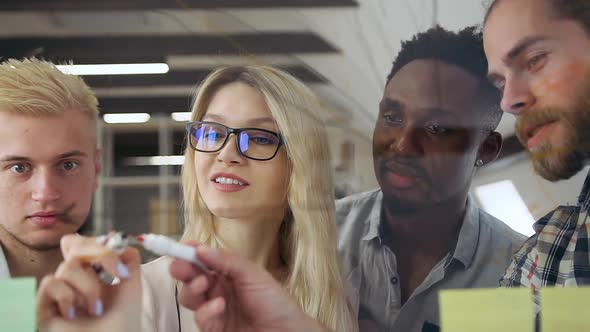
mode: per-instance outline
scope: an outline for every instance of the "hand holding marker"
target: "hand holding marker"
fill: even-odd
[[[119,232],[112,236],[108,237],[101,237],[97,238],[97,242],[104,244],[109,248],[118,252],[122,252],[127,247],[131,245],[138,245],[151,252],[160,255],[164,255],[184,260],[190,262],[208,274],[212,271],[204,265],[196,256],[195,248],[187,245],[182,244],[166,236],[154,234],[143,234],[136,237]]]

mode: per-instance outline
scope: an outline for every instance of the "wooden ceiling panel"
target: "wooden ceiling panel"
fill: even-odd
[[[11,11],[24,10],[47,11],[53,11],[60,10],[64,11],[103,10],[139,10],[162,9],[181,9],[185,8],[204,9],[237,8],[243,9],[258,8],[271,8],[308,7],[312,8],[325,7],[356,7],[359,5],[353,0],[179,0],[175,1],[169,0],[111,0],[91,1],[69,0],[30,0],[26,1],[20,1],[0,2],[0,10]]]
[[[195,35],[141,36],[77,37],[47,38],[8,38],[0,39],[0,56],[4,58],[13,57],[37,56],[56,62],[67,60],[72,60],[76,63],[121,63],[135,58],[140,59],[155,58],[176,55],[249,55],[258,54],[262,55],[298,53],[332,53],[338,50],[316,34],[308,32],[300,33],[268,33],[229,35]]]

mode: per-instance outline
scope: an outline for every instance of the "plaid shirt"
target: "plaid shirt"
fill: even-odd
[[[584,183],[576,206],[560,206],[539,220],[534,225],[535,235],[528,239],[514,256],[504,276],[500,281],[501,285],[507,287],[529,287],[535,291],[542,287],[551,286],[571,287],[586,285],[590,285],[590,238],[589,234],[590,226],[589,216],[590,198],[590,171]],[[539,307],[538,296],[535,296],[536,308],[538,313]]]

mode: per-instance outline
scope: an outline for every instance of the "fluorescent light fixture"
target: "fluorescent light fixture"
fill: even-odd
[[[525,203],[519,194],[512,181],[505,180],[485,185],[479,186],[475,188],[475,193],[484,210],[502,221],[516,231],[527,236],[535,234],[532,226],[535,221]]]
[[[170,115],[173,120],[181,122],[190,121],[191,117],[191,112],[174,112]]]
[[[152,166],[175,165],[182,165],[185,159],[183,155],[172,155],[168,156],[160,156],[142,157],[138,157],[126,158],[125,165],[134,166]]]
[[[106,123],[112,123],[110,124],[119,123],[142,123],[146,122],[150,119],[150,115],[147,113],[117,113],[113,114],[104,114],[103,119]]]
[[[63,72],[67,74],[78,75],[118,75],[141,74],[166,74],[169,70],[169,66],[165,63],[135,63],[131,64],[95,64],[73,65],[57,65],[56,67]]]

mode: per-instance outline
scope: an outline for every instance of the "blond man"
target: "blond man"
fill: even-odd
[[[64,74],[51,63],[35,59],[11,60],[0,63],[0,160],[0,280],[13,277],[32,276],[39,280],[44,276],[53,272],[62,260],[60,241],[63,235],[77,232],[89,215],[93,193],[97,187],[97,182],[101,167],[97,139],[98,102],[89,87],[77,76]]]

